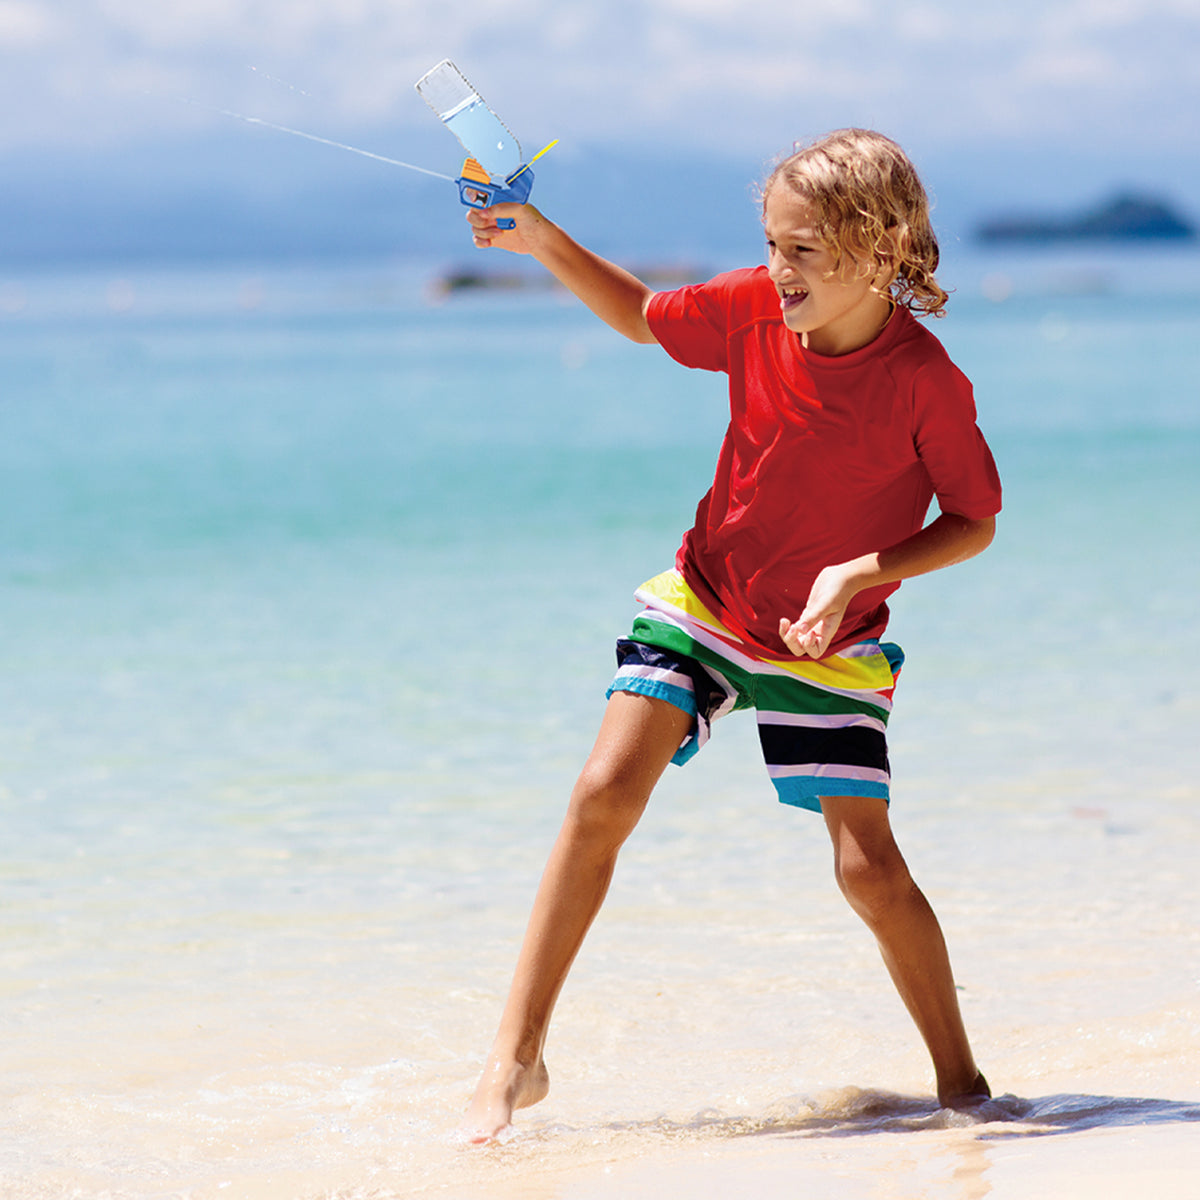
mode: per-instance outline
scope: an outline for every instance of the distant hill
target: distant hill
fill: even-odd
[[[1094,208],[1074,215],[1062,216],[1016,215],[994,218],[983,223],[977,229],[977,240],[987,243],[1016,242],[1111,241],[1136,241],[1195,238],[1197,229],[1165,200],[1133,192],[1124,192],[1112,196]]]

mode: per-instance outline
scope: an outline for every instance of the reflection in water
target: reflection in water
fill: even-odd
[[[952,1171],[950,1194],[965,1200],[982,1200],[992,1191],[986,1175],[991,1163],[985,1143],[972,1139],[957,1143],[955,1149],[958,1159]]]

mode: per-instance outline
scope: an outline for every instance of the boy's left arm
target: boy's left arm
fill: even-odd
[[[780,635],[790,650],[799,657],[821,657],[833,641],[848,606],[857,593],[867,588],[900,581],[964,561],[982,552],[991,543],[995,529],[995,517],[973,519],[949,513],[944,513],[916,533],[889,548],[824,568],[814,582],[804,610],[797,620],[780,618]]]

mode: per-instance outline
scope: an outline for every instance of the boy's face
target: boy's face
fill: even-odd
[[[830,276],[835,260],[831,249],[815,235],[813,215],[807,202],[786,184],[777,183],[767,193],[764,203],[764,226],[767,240],[769,275],[780,296],[781,316],[788,329],[800,335],[806,347],[822,355],[842,355],[862,347],[874,340],[886,323],[892,307],[886,294],[873,289],[874,278],[859,273],[857,263],[845,256],[839,270]]]

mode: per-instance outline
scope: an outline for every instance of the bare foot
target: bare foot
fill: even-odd
[[[542,1060],[527,1068],[523,1064],[489,1059],[460,1127],[461,1134],[472,1144],[484,1144],[494,1140],[511,1127],[511,1117],[514,1110],[536,1104],[549,1093],[549,1074]]]
[[[990,1099],[992,1094],[988,1082],[982,1073],[978,1073],[969,1087],[964,1090],[953,1089],[944,1093],[939,1089],[939,1102],[943,1107],[958,1110],[962,1110],[974,1108]]]

